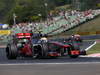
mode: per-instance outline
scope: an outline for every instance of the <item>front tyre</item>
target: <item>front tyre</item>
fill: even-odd
[[[7,46],[6,49],[6,55],[8,59],[16,59],[18,54],[17,51],[17,49],[15,45],[13,44],[11,44]]]

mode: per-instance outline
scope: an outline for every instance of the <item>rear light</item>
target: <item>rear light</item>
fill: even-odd
[[[31,37],[31,33],[17,33],[16,36],[18,38],[30,38]]]
[[[18,33],[15,35],[19,36],[23,36],[25,34],[23,33]]]
[[[24,33],[24,36],[31,36],[31,33]]]
[[[77,50],[73,50],[72,52],[71,50],[71,55],[79,55],[81,53]]]

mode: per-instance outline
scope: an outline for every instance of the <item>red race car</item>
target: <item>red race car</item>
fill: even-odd
[[[32,56],[32,49],[31,38],[32,34],[30,33],[16,33],[18,34],[14,35],[7,45],[6,50],[6,55],[8,59],[15,59],[19,56]]]
[[[45,37],[44,36],[39,34],[39,35],[32,36],[35,34],[27,33],[17,33],[9,42],[7,45],[6,50],[6,55],[8,59],[16,59],[16,58],[21,56],[22,57],[29,57],[36,58],[40,58],[55,57],[53,58],[60,56],[66,56],[68,55],[72,58],[76,58],[81,54],[82,54],[80,50],[79,45],[77,45],[77,43],[72,44],[67,42],[62,43],[60,42],[54,41],[50,41]],[[86,53],[85,51],[82,53]]]

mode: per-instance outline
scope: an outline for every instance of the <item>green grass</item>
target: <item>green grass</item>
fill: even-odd
[[[100,43],[97,43],[97,44],[87,51],[87,54],[100,53]]]

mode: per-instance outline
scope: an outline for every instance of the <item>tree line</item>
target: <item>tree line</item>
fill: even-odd
[[[8,24],[13,24],[13,16],[14,12],[16,16],[16,21],[17,23],[22,22],[26,22],[35,21],[41,19],[41,18],[44,19],[48,16],[47,15],[50,11],[55,9],[56,7],[61,6],[68,4],[72,4],[74,0],[0,0],[0,21],[10,23]],[[88,4],[87,5],[90,3],[91,4],[95,2],[95,0],[94,1],[92,0],[93,1],[87,0],[78,0],[82,2],[85,1],[87,1]]]

